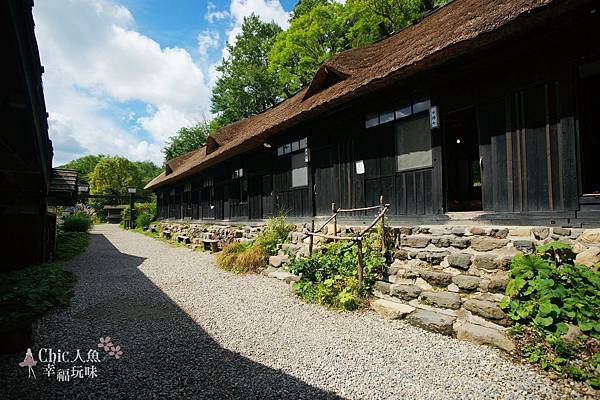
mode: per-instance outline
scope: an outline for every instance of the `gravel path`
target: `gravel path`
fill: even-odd
[[[27,379],[27,370],[16,365],[24,357],[0,357],[1,398],[112,398],[240,398],[260,398],[453,399],[513,399],[568,398],[548,380],[525,366],[515,365],[504,359],[498,351],[423,331],[400,321],[386,321],[369,312],[341,313],[302,303],[292,295],[287,284],[261,276],[237,276],[219,270],[210,255],[172,246],[136,233],[126,232],[115,226],[99,225],[94,229],[90,246],[86,253],[67,264],[80,277],[72,306],[45,318],[36,326],[34,356],[43,347],[70,351],[96,349],[99,337],[108,335],[123,348],[124,357],[119,360],[108,358],[97,364],[97,378],[71,378],[71,382],[58,382],[55,376],[45,377],[39,364],[36,368],[37,380]],[[57,364],[58,368],[77,364]]]

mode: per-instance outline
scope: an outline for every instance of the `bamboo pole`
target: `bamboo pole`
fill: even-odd
[[[309,235],[309,256],[311,256],[313,251],[313,243],[314,239],[313,235]],[[314,234],[314,220],[315,219],[311,220],[311,232],[308,232]]]
[[[315,230],[314,232],[318,232],[320,231],[332,221],[336,216],[336,214],[334,214],[325,221],[326,222],[322,224],[320,228]]]
[[[334,231],[333,236],[337,236],[337,217],[336,204],[337,203],[333,202],[331,208],[332,206],[333,219],[333,223]]]
[[[362,231],[360,232],[359,236],[363,236],[366,232],[373,228],[373,227],[385,214],[388,210],[389,208],[389,204],[385,204],[383,209],[374,220],[371,224]]]
[[[357,252],[358,263],[357,267],[359,286],[362,290],[363,282],[363,258],[362,245],[362,241],[358,241],[357,244],[358,251]]]
[[[373,206],[360,208],[348,209],[336,209],[337,213],[345,213],[363,211],[367,211],[381,208],[380,204],[376,206]]]
[[[319,233],[317,232],[308,232],[305,234],[311,237],[320,237],[333,240],[338,240],[357,241],[362,241],[362,237],[354,236],[337,236]]]
[[[385,220],[385,213],[383,213],[381,219],[381,251],[384,256],[386,253],[385,223],[384,218]],[[382,194],[380,197],[380,207],[384,207],[383,199],[384,200],[383,195]]]

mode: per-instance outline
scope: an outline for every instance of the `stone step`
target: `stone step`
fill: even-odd
[[[371,306],[375,312],[384,318],[389,319],[399,319],[403,318],[415,310],[415,308],[411,306],[404,304],[399,303],[384,299],[378,299],[371,302]]]
[[[267,273],[267,277],[273,278],[284,281],[284,282],[289,283],[298,281],[300,279],[298,276],[286,271],[280,270],[275,270]]]
[[[467,322],[463,322],[461,323],[456,323],[454,327],[455,332],[458,339],[469,341],[478,344],[484,344],[494,346],[506,351],[510,352],[515,349],[515,345],[507,336],[504,332],[491,328]]]

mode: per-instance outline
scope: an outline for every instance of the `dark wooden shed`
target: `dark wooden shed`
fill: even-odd
[[[0,52],[3,58],[0,64],[0,113],[3,131],[0,135],[0,240],[3,249],[0,270],[18,268],[31,264],[38,264],[52,259],[54,250],[56,219],[56,205],[73,205],[77,192],[77,172],[52,169],[53,150],[48,135],[47,115],[44,99],[41,77],[43,72],[34,31],[32,12],[33,2],[29,0],[4,0],[0,6]]]

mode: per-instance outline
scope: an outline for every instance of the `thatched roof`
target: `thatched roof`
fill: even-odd
[[[146,185],[146,189],[153,189],[203,170],[225,159],[260,146],[270,136],[286,128],[319,115],[343,103],[405,78],[415,73],[441,64],[500,40],[524,28],[551,16],[559,14],[582,2],[574,0],[455,0],[420,21],[385,39],[365,47],[353,49],[337,54],[323,64],[310,85],[283,102],[259,114],[225,126],[212,135],[207,146],[177,158],[169,162],[169,174],[164,172]]]

